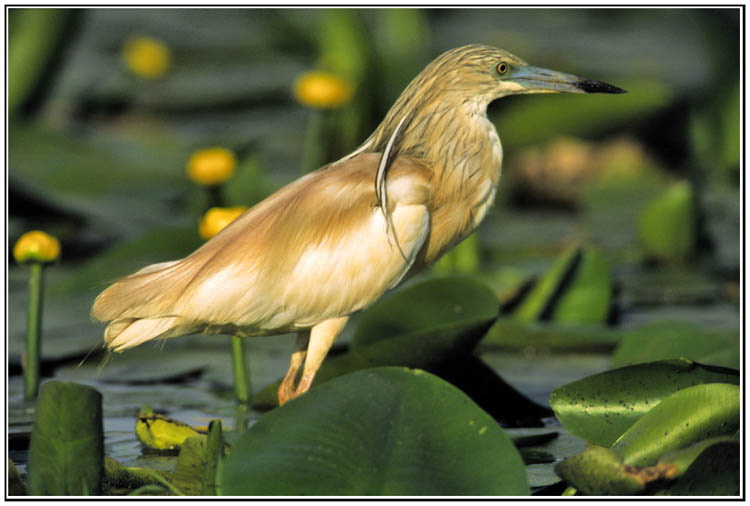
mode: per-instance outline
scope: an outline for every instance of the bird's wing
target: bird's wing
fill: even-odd
[[[367,306],[400,281],[414,261],[428,234],[430,221],[428,209],[430,170],[417,160],[402,156],[394,159],[389,169],[387,186],[389,213],[382,213],[378,206],[374,183],[380,157],[378,153],[368,153],[331,165],[295,181],[248,211],[188,257],[156,269],[146,269],[117,283],[101,294],[92,311],[93,316],[104,321],[126,321],[145,318],[178,318],[183,326],[196,329],[230,324],[247,333],[263,333],[309,326],[333,317],[345,315]],[[386,214],[390,215],[398,246],[387,235]]]

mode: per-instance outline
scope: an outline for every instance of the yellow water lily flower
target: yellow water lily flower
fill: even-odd
[[[228,149],[220,147],[215,147],[195,151],[188,161],[186,169],[189,178],[193,181],[201,185],[208,186],[212,186],[220,184],[231,178],[236,169],[237,160],[233,152]]]
[[[248,209],[246,206],[236,206],[234,207],[214,207],[208,210],[204,215],[199,226],[199,231],[200,235],[203,239],[207,240],[216,235],[228,225]]]
[[[344,106],[351,100],[354,90],[354,86],[351,81],[341,76],[327,72],[321,71],[311,71],[301,75],[294,83],[294,94],[297,100],[302,104],[308,107],[315,108],[338,108]]]
[[[59,257],[61,248],[58,239],[42,231],[37,230],[33,230],[22,235],[15,244],[13,250],[13,254],[16,261],[20,263],[31,262],[53,262]]]
[[[145,36],[137,36],[129,39],[124,43],[121,54],[123,61],[129,70],[137,76],[146,79],[154,79],[162,77],[169,69],[171,65],[171,50],[162,42],[154,38]]]

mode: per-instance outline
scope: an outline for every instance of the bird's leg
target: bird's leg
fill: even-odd
[[[306,330],[298,333],[295,349],[291,356],[290,365],[288,370],[278,390],[279,405],[283,404],[294,397],[295,387],[296,382],[299,371],[305,359],[307,353],[308,343],[310,339],[310,331]]]
[[[322,363],[329,349],[348,321],[348,317],[341,317],[324,321],[315,326],[311,330],[310,340],[305,361],[302,376],[294,393],[294,398],[304,393],[309,389],[317,371]]]

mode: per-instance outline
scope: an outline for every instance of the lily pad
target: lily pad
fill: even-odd
[[[388,367],[365,370],[328,382],[264,416],[236,441],[221,470],[220,493],[226,495],[528,495],[529,490],[522,461],[510,438],[497,426],[496,422],[453,386],[424,371]]]
[[[612,446],[623,458],[626,464],[644,466],[653,464],[664,453],[686,447],[700,440],[717,436],[734,434],[739,428],[739,418],[740,403],[739,386],[722,383],[711,383],[685,388],[667,397],[630,427]]]
[[[658,322],[624,335],[612,357],[612,363],[615,367],[660,360],[684,357],[703,363],[739,369],[739,331],[703,331],[696,326],[681,322]]]
[[[553,391],[550,397],[550,404],[560,422],[573,434],[599,445],[610,446],[630,427],[665,398],[684,388],[707,383],[725,383],[735,385],[739,384],[739,373],[735,370],[703,365],[686,359],[660,361],[621,368],[590,376],[563,386]]]
[[[449,277],[431,279],[407,286],[380,300],[364,313],[352,338],[352,347],[356,349],[383,339],[414,332],[429,332],[444,325],[451,324],[459,328],[458,323],[465,322],[466,327],[473,327],[480,323],[495,320],[499,311],[499,301],[491,289],[482,283],[467,277]]]

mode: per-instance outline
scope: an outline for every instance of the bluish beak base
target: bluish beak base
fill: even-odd
[[[604,82],[593,80],[538,67],[528,65],[513,70],[508,79],[518,83],[527,88],[528,92],[552,92],[583,93],[601,93],[616,94],[627,93],[623,89]]]

